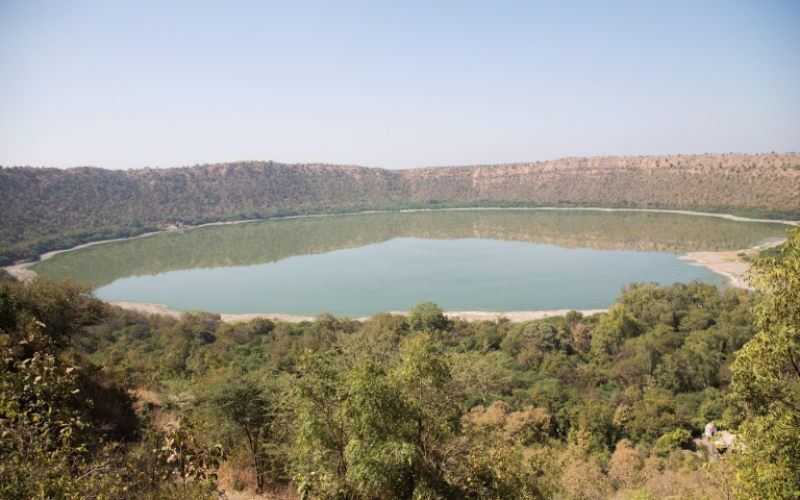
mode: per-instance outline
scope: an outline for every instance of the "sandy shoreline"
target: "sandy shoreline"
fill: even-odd
[[[743,260],[739,256],[740,253],[744,253],[763,250],[767,248],[778,246],[784,243],[785,240],[774,240],[752,248],[732,251],[712,252],[693,252],[683,255],[678,259],[695,261],[691,265],[701,266],[725,277],[728,279],[728,284],[734,287],[745,289],[753,289],[746,280],[745,276],[752,264]]]
[[[136,236],[106,240],[91,242],[79,245],[71,248],[53,251],[42,254],[36,262],[27,262],[1,268],[19,279],[24,279],[36,276],[35,272],[28,268],[37,263],[51,258],[56,255],[97,245],[115,242],[124,241],[147,237],[162,233],[163,231],[153,231],[155,232],[144,233]]]
[[[501,317],[509,319],[513,323],[523,322],[557,316],[563,316],[572,309],[559,309],[557,310],[522,311],[495,312],[483,311],[452,311],[443,313],[450,318],[458,318],[468,321],[481,321],[485,320],[494,321]],[[220,313],[223,322],[229,323],[244,322],[257,318],[275,319],[286,322],[314,321],[315,317],[274,313],[250,313],[236,314]],[[112,301],[107,303],[126,309],[149,314],[164,314],[178,318],[182,316],[185,312],[171,310],[163,304],[130,302],[118,301]],[[587,316],[608,311],[607,309],[585,309],[577,311]],[[408,315],[408,311],[389,311],[393,314]],[[359,321],[366,321],[371,317],[352,318]]]
[[[691,265],[700,266],[705,267],[715,273],[725,277],[730,285],[738,288],[751,289],[744,277],[750,267],[750,263],[742,261],[737,257],[738,251],[728,251],[724,252],[694,252],[683,255],[678,259],[685,260],[692,260]]]

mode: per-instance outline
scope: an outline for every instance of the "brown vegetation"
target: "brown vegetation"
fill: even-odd
[[[577,206],[688,209],[778,217],[800,217],[800,154],[771,154],[757,155],[728,154],[695,156],[570,158],[547,162],[485,166],[427,168],[396,171],[361,167],[320,165],[287,165],[270,162],[244,162],[159,170],[110,171],[97,168],[51,169],[20,167],[0,169],[0,246],[10,258],[32,258],[42,252],[94,240],[137,233],[176,222],[191,223],[381,208],[464,206]]]

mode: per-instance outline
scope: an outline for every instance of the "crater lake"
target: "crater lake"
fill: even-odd
[[[738,250],[785,238],[787,226],[777,223],[739,222],[716,217],[647,212],[576,210],[490,210],[486,209],[305,217],[210,226],[163,232],[147,237],[96,245],[56,255],[31,267],[42,276],[90,283],[102,300],[159,303],[175,310],[201,309],[221,313],[278,313],[312,316],[323,312],[352,317],[367,316],[382,311],[403,311],[424,300],[434,301],[446,310],[509,311],[604,308],[612,305],[622,286],[632,282],[656,282],[667,285],[698,279],[706,283],[722,284],[726,278],[678,257],[688,252]]]

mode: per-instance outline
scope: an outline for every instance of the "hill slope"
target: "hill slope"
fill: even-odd
[[[0,253],[0,262],[32,257],[49,250],[68,247],[86,241],[136,234],[178,221],[192,223],[283,215],[385,208],[447,206],[587,206],[687,209],[777,217],[800,218],[800,154],[739,155],[739,154],[689,156],[570,158],[548,162],[486,166],[428,168],[398,171],[348,166],[314,165],[287,165],[270,162],[244,162],[159,170],[110,171],[97,168],[49,169],[22,167],[0,168]]]

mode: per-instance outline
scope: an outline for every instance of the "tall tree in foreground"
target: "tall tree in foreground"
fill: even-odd
[[[745,405],[748,414],[740,427],[740,436],[743,444],[734,456],[737,483],[744,498],[800,498],[800,383],[800,226],[789,231],[789,238],[782,250],[782,258],[764,258],[754,266],[751,276],[751,283],[766,296],[755,309],[756,323],[760,331],[739,353],[733,367],[733,391]]]
[[[275,381],[253,374],[229,373],[198,401],[202,405],[207,406],[217,418],[232,425],[237,432],[243,436],[256,474],[257,494],[263,494],[266,477],[280,477],[284,464],[279,463],[281,458],[276,447],[280,430],[280,398],[279,389]]]
[[[296,386],[296,405],[298,409],[298,430],[296,442],[301,471],[297,478],[303,498],[319,498],[333,500],[367,499],[394,500],[464,498],[463,492],[449,480],[451,461],[458,445],[452,441],[459,431],[462,411],[457,402],[458,395],[453,386],[449,357],[442,346],[425,333],[405,340],[401,350],[401,362],[392,369],[367,359],[358,359],[352,367],[337,370],[330,354],[309,353]]]

